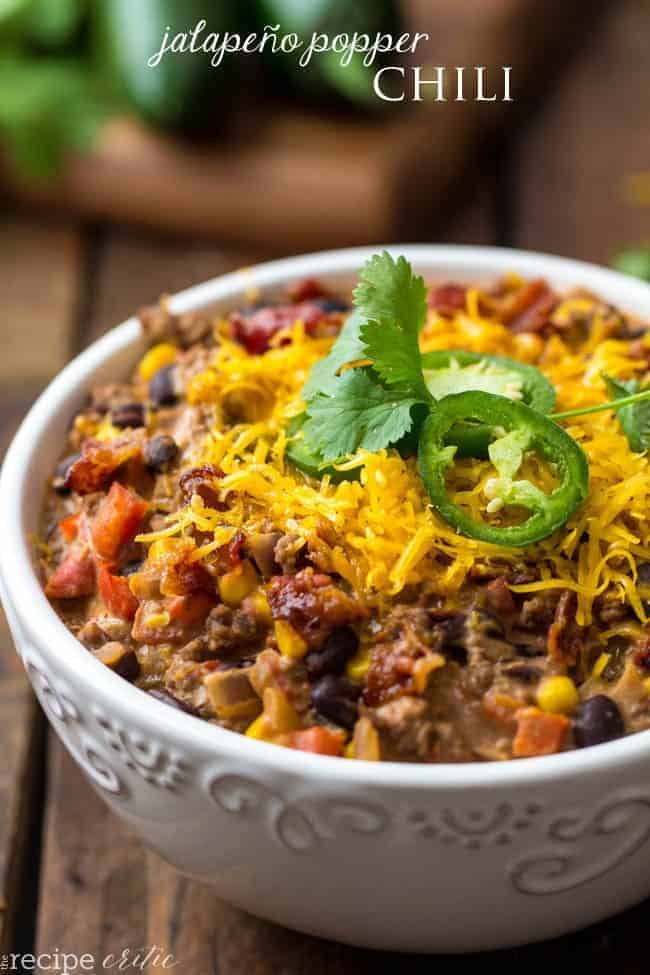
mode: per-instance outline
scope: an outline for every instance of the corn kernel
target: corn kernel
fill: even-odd
[[[348,759],[355,759],[355,749],[354,740],[352,740],[344,747],[344,757]]]
[[[267,726],[273,734],[284,734],[301,728],[302,723],[300,717],[289,701],[286,695],[278,689],[273,687],[267,687],[264,692],[263,699],[263,712],[267,722]]]
[[[97,428],[94,434],[95,439],[105,442],[115,439],[120,435],[122,431],[113,425],[109,418],[104,418]]]
[[[555,676],[545,679],[537,692],[537,700],[540,707],[543,711],[558,714],[568,714],[575,710],[579,703],[579,695],[573,682],[568,676]]]
[[[355,682],[361,683],[365,678],[369,669],[370,663],[370,651],[366,648],[360,648],[357,652],[348,662],[346,668],[346,676],[351,680]]]
[[[169,624],[171,618],[169,612],[165,610],[160,612],[150,614],[144,621],[144,625],[148,628],[163,628]]]
[[[251,562],[245,559],[239,566],[221,577],[219,581],[219,593],[222,601],[230,607],[238,607],[243,601],[257,586],[259,582],[259,578]]]
[[[272,615],[268,600],[264,592],[260,590],[252,594],[250,598],[255,612],[264,622],[271,623],[272,621]]]
[[[256,740],[267,741],[271,741],[271,735],[269,734],[268,723],[264,714],[264,712],[250,724],[245,733],[246,736]]]
[[[293,660],[300,659],[306,655],[308,648],[307,644],[303,639],[290,624],[283,620],[277,620],[275,623],[275,635],[281,654],[286,657]]]
[[[148,350],[148,351],[141,360],[138,367],[138,373],[141,379],[148,382],[158,370],[176,361],[178,349],[170,343],[159,343]]]
[[[595,662],[592,672],[592,677],[599,678],[607,666],[609,662],[611,655],[607,653],[601,653]]]

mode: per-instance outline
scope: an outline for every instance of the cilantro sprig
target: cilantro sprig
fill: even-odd
[[[410,264],[402,256],[396,260],[384,251],[367,262],[360,274],[360,282],[353,295],[355,308],[328,356],[315,366],[303,391],[307,403],[304,436],[306,447],[325,461],[332,461],[361,448],[374,452],[398,443],[413,430],[416,407],[435,403],[424,382],[419,345],[419,334],[426,317],[426,288],[422,278],[413,274]]]
[[[621,380],[603,374],[603,378],[609,397],[609,401],[598,405],[585,407],[551,415],[552,420],[564,420],[600,412],[614,411],[625,434],[631,450],[640,453],[650,449],[650,389],[642,389],[637,379]]]

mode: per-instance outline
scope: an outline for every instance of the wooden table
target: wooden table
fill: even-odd
[[[0,951],[64,950],[101,956],[128,946],[159,945],[176,955],[182,975],[303,975],[343,975],[404,967],[409,972],[429,972],[434,960],[417,957],[402,958],[346,948],[297,935],[249,917],[217,901],[210,890],[179,877],[129,835],[93,793],[44,724],[28,692],[6,628],[0,632]],[[650,214],[626,201],[626,189],[635,173],[650,167],[650,135],[646,114],[650,75],[647,47],[650,11],[635,0],[614,3],[544,105],[530,106],[530,121],[514,142],[497,147],[477,168],[471,193],[450,224],[429,228],[430,239],[520,246],[606,262],[617,247],[646,238]],[[0,450],[17,421],[44,383],[75,351],[164,290],[172,291],[266,256],[196,243],[135,236],[105,225],[47,224],[32,215],[11,213],[0,228],[0,295],[2,299]],[[553,943],[501,953],[494,960],[505,970],[533,970],[576,963],[595,972],[633,973],[645,971],[647,904],[615,919]],[[461,963],[479,970],[486,958],[474,955]]]

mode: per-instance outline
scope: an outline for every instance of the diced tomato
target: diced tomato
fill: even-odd
[[[534,707],[527,707],[516,712],[517,730],[513,743],[513,757],[520,758],[553,754],[560,751],[564,742],[570,723],[569,719],[563,715],[544,712]]]
[[[112,574],[106,566],[102,566],[99,571],[98,582],[99,592],[107,608],[111,614],[122,619],[130,621],[134,619],[139,604],[137,599],[130,590],[127,578]]]
[[[93,520],[91,535],[97,555],[102,559],[111,560],[116,558],[121,548],[133,539],[148,509],[148,504],[136,494],[124,487],[118,482],[113,482],[108,493],[101,503]]]
[[[68,516],[61,521],[58,526],[63,537],[67,542],[71,542],[77,537],[82,517],[82,512],[78,512]]]
[[[306,278],[298,281],[290,288],[288,293],[292,302],[299,303],[316,299],[327,297],[328,293],[320,282],[314,278]]]
[[[65,481],[66,486],[80,494],[88,494],[102,489],[119,467],[141,454],[146,435],[144,430],[130,430],[111,441],[86,440],[82,447],[82,455],[72,464],[67,473]]]
[[[90,553],[84,549],[83,551],[70,553],[50,577],[45,587],[45,593],[49,598],[64,599],[84,597],[92,595],[95,591],[96,578],[94,562]]]
[[[465,308],[467,292],[466,287],[455,283],[447,283],[431,289],[428,296],[428,305],[444,317],[452,317],[456,312]]]
[[[201,624],[216,603],[216,596],[203,591],[198,592],[173,598],[168,605],[169,614],[172,620],[188,625]]]
[[[295,749],[317,754],[336,756],[341,756],[345,741],[345,734],[340,731],[334,731],[321,726],[314,726],[308,729],[292,732],[289,737],[289,745]]]
[[[311,334],[320,321],[326,317],[326,313],[320,305],[310,301],[306,301],[295,304],[270,306],[259,309],[247,314],[236,312],[230,318],[236,339],[244,345],[249,353],[255,355],[263,354],[269,347],[270,339],[279,331],[290,328],[299,320],[303,322],[306,333]]]

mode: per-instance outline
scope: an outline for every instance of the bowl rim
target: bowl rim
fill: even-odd
[[[356,783],[365,787],[439,789],[517,787],[573,778],[577,772],[597,774],[611,766],[626,766],[650,757],[650,730],[590,748],[520,761],[425,764],[413,763],[350,761],[312,754],[253,740],[170,708],[114,674],[89,653],[62,622],[46,598],[34,569],[30,542],[23,528],[23,494],[35,445],[68,406],[71,393],[85,383],[102,363],[135,345],[141,337],[138,320],[134,316],[102,337],[77,356],[51,381],[32,406],[11,442],[0,475],[0,580],[5,598],[37,649],[45,643],[56,660],[55,672],[91,687],[98,698],[113,705],[117,713],[137,712],[137,722],[165,732],[180,747],[230,755],[232,759],[309,779],[337,779],[342,785]],[[223,300],[240,298],[253,284],[263,289],[304,277],[354,273],[369,256],[383,249],[425,266],[430,277],[454,273],[473,277],[515,271],[527,276],[561,279],[562,286],[583,286],[598,292],[620,293],[619,306],[650,317],[650,285],[598,265],[531,251],[469,245],[405,244],[349,248],[280,259],[226,274],[180,292],[169,300],[173,311],[189,311]]]

